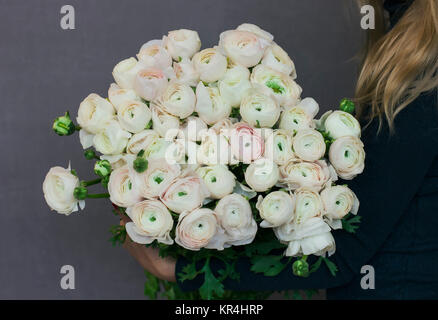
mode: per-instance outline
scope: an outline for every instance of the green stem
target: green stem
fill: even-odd
[[[302,261],[306,261],[308,257],[307,255],[303,255],[301,259]]]
[[[102,180],[102,178],[98,178],[93,180],[87,181],[82,181],[81,184],[82,186],[86,187],[100,183]]]
[[[109,193],[103,193],[101,194],[89,194],[88,193],[87,198],[93,199],[104,198],[108,198],[110,197]]]
[[[81,129],[82,128],[78,125],[76,125],[75,128],[76,131],[80,131]]]

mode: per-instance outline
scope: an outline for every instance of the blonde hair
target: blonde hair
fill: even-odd
[[[374,118],[379,117],[379,131],[382,126],[382,119],[385,118],[392,133],[394,129],[394,119],[400,111],[413,101],[423,92],[430,91],[438,86],[438,0],[415,0],[397,23],[390,31],[385,33],[385,22],[383,8],[383,0],[360,0],[361,5],[370,4],[375,8],[375,29],[368,31],[364,53],[364,57],[356,88],[355,99],[357,106],[357,117],[370,123]]]

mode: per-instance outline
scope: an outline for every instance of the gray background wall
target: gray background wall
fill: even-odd
[[[322,109],[334,108],[341,97],[352,95],[356,73],[356,62],[352,60],[359,47],[360,34],[359,13],[351,0],[157,0],[153,1],[145,0],[0,0],[0,177],[0,299],[144,299],[143,292],[144,274],[133,259],[121,247],[113,248],[108,241],[110,225],[119,223],[107,201],[88,201],[85,211],[67,217],[50,212],[43,198],[41,185],[48,168],[57,165],[67,166],[69,160],[83,179],[92,178],[92,163],[84,159],[77,135],[60,139],[51,130],[51,121],[68,109],[75,117],[79,102],[91,92],[105,95],[112,80],[111,72],[114,65],[122,59],[136,54],[140,46],[148,40],[158,38],[170,30],[181,28],[195,29],[199,32],[204,48],[216,44],[220,32],[246,22],[255,23],[274,34],[277,42],[288,52],[296,64],[299,84],[304,88],[303,96],[312,96],[319,102]],[[65,290],[60,289],[60,267],[66,264],[74,265],[76,273],[76,290]],[[76,30],[62,30],[59,24],[61,16],[60,7],[70,3],[76,10]]]

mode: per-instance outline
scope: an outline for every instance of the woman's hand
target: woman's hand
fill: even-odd
[[[176,261],[171,258],[161,258],[159,255],[159,250],[155,248],[148,248],[141,244],[136,243],[131,240],[127,234],[125,242],[123,246],[138,262],[143,268],[155,276],[163,280],[174,282],[176,281],[175,276],[175,271]],[[128,217],[122,216],[119,224],[123,226],[130,221]]]

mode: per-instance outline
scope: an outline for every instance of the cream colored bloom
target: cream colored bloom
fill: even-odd
[[[167,85],[168,84],[168,80],[163,71],[159,69],[149,67],[151,68],[143,68],[136,74],[134,82],[134,89],[139,96],[148,101],[153,101],[159,97]]]
[[[321,160],[313,162],[309,162],[297,159],[291,159],[280,167],[281,177],[280,182],[287,185],[290,189],[297,189],[301,187],[307,187],[319,190],[329,181],[336,181],[337,179],[336,174],[330,168],[325,161]]]
[[[160,243],[163,243],[168,245],[172,245],[173,241],[170,236],[170,232],[173,226],[173,219],[166,206],[159,201],[155,200],[145,200],[127,208],[126,212],[132,221],[126,224],[126,230],[129,236],[134,242],[142,244],[149,244],[156,240]]]
[[[329,151],[329,156],[330,162],[333,166],[341,179],[350,180],[362,173],[364,169],[365,155],[364,146],[362,142],[357,138],[353,136],[344,136],[335,140],[331,145]]]
[[[79,179],[71,173],[70,166],[66,169],[61,167],[53,167],[48,172],[43,183],[43,189],[44,197],[51,210],[54,210],[61,214],[69,215],[73,212],[78,211],[78,205],[79,203],[82,209],[85,205],[84,201],[79,202],[74,196],[74,189],[79,186]]]
[[[295,66],[293,62],[289,56],[281,47],[274,43],[274,44],[267,48],[265,52],[261,63],[275,70],[285,74],[290,75],[292,79],[296,79],[296,73]]]
[[[242,98],[247,90],[251,88],[251,84],[249,80],[250,74],[249,70],[247,68],[240,65],[235,65],[231,68],[227,69],[227,70],[223,78],[219,81],[218,85],[221,96],[233,107],[240,106]]]
[[[195,68],[192,61],[187,59],[184,59],[180,62],[175,62],[173,63],[173,67],[175,75],[175,81],[180,82],[178,83],[186,84],[192,87],[196,87],[200,79],[199,73]]]
[[[245,181],[253,190],[258,192],[262,192],[266,191],[275,185],[279,179],[279,170],[277,164],[276,164],[270,160],[264,158],[260,158],[248,166],[245,172]]]
[[[164,111],[162,104],[151,103],[150,107],[152,114],[153,129],[162,137],[166,137],[170,138],[176,136],[178,132],[180,123],[179,118],[172,115]]]
[[[292,220],[294,216],[295,202],[294,196],[283,191],[275,191],[270,193],[264,198],[260,195],[258,199],[256,207],[259,211],[260,215],[263,220],[259,226],[266,228],[274,227],[278,227]]]
[[[168,149],[169,149],[173,142],[164,138],[157,138],[159,139],[155,139],[145,148],[144,157],[149,160],[152,159],[166,159]]]
[[[145,198],[150,199],[155,198],[160,196],[164,191],[176,178],[180,176],[181,172],[180,165],[176,164],[168,164],[164,158],[153,158],[148,160],[148,167],[146,171],[142,173],[133,172],[133,178],[138,189],[141,195]]]
[[[239,30],[231,30],[223,32],[220,36],[219,47],[221,51],[234,62],[245,67],[252,67],[258,64],[262,59],[264,52],[264,46],[257,35],[251,32]]]
[[[314,117],[319,111],[319,106],[314,99],[310,98],[304,98],[298,105],[294,107],[287,108],[283,111],[281,115],[279,127],[294,133],[299,130],[303,129],[307,129],[313,127],[313,123],[312,121]]]
[[[279,104],[284,107],[293,107],[299,103],[302,90],[301,88],[292,78],[285,74],[277,71],[265,65],[257,65],[253,70],[250,78],[252,83],[256,85],[260,85],[273,95]]]
[[[236,28],[236,30],[243,31],[251,32],[258,36],[258,37],[264,41],[264,46],[268,45],[273,41],[274,37],[273,35],[266,31],[262,29],[258,26],[253,24],[247,23],[243,23]]]
[[[207,126],[204,121],[202,121],[199,117],[191,116],[187,118],[186,118],[178,134],[178,138],[193,141],[200,141],[202,137],[203,133],[204,133],[208,130]]]
[[[115,81],[121,88],[126,89],[134,89],[134,81],[137,74],[141,69],[142,67],[135,58],[131,57],[120,62],[115,66],[112,73]]]
[[[188,174],[185,176],[175,179],[171,185],[164,190],[160,197],[161,201],[171,210],[177,213],[181,213],[185,211],[191,211],[202,206],[203,200],[211,195],[201,178],[194,174]]]
[[[141,101],[140,97],[136,94],[134,90],[130,89],[124,89],[114,83],[112,83],[109,88],[108,93],[108,99],[117,111],[119,108],[124,102],[129,101]]]
[[[359,206],[359,201],[355,194],[346,186],[339,185],[335,186],[330,186],[324,189],[320,194],[322,199],[323,204],[325,211],[325,216],[331,219],[341,219],[349,213],[357,214]]]
[[[163,92],[161,97],[161,101],[163,110],[172,115],[180,118],[181,119],[187,118],[189,116],[194,112],[196,103],[196,96],[193,90],[190,86],[185,84],[181,84],[177,82],[170,82]]]
[[[137,187],[135,186],[133,181],[131,177],[131,173],[129,168],[127,165],[120,168],[113,170],[110,176],[108,186],[108,190],[110,197],[111,202],[121,207],[128,207],[140,202],[142,198]]]
[[[81,128],[91,133],[96,134],[103,130],[107,124],[110,120],[114,119],[115,115],[115,110],[112,104],[107,100],[94,93],[92,93],[85,98],[80,104],[78,112],[77,121]]]
[[[160,69],[164,71],[172,66],[172,59],[170,55],[167,51],[163,46],[163,40],[152,40],[142,45],[137,56],[138,60],[144,68],[156,68]]]
[[[201,143],[197,150],[197,160],[199,164],[207,165],[226,164],[234,163],[234,157],[232,156],[229,144],[225,136],[221,134],[216,134],[216,132],[210,129],[202,135],[201,139]]]
[[[196,89],[196,95],[197,99],[195,111],[196,111],[201,119],[208,125],[212,125],[226,118],[230,115],[231,111],[231,107],[229,103],[221,96],[218,88],[214,87],[207,87],[200,81]]]
[[[215,210],[219,223],[225,231],[226,244],[236,246],[249,244],[254,240],[257,230],[257,225],[253,217],[251,208],[249,202],[242,196],[238,194],[231,194],[222,198],[217,204]]]
[[[254,127],[263,127],[270,128],[274,126],[280,116],[281,109],[277,102],[272,96],[266,95],[259,90],[255,89],[251,89],[246,91],[242,99],[240,109],[240,113],[243,120],[249,124]]]
[[[200,80],[204,82],[214,82],[220,80],[224,76],[227,69],[227,58],[223,55],[217,50],[213,48],[209,48],[201,51],[195,54],[192,60],[196,71],[199,72]]]
[[[176,229],[176,233],[175,242],[186,249],[196,251],[202,248],[222,249],[225,241],[224,232],[218,224],[216,215],[212,210],[205,208],[201,208],[190,212],[186,211],[180,215]],[[214,241],[219,238],[223,241]]]
[[[361,134],[361,128],[359,123],[354,116],[349,113],[342,111],[339,110],[335,111],[329,111],[323,115],[319,121],[316,122],[319,128],[325,131],[334,139],[336,139],[345,136],[352,136],[360,138]]]
[[[105,127],[103,130],[94,136],[93,142],[96,149],[98,151],[105,155],[117,155],[123,153],[131,135],[128,131],[123,130],[119,123],[115,120],[111,120]]]
[[[293,139],[293,148],[296,156],[303,160],[310,161],[315,161],[320,159],[324,156],[326,149],[326,145],[323,137],[321,133],[313,129],[302,129],[297,132]]]
[[[120,105],[117,115],[119,122],[122,128],[132,133],[138,133],[144,130],[147,126],[151,120],[152,115],[150,110],[147,105],[139,101],[132,100],[126,101]]]
[[[159,138],[159,134],[156,131],[152,130],[144,130],[140,132],[133,135],[130,139],[127,145],[126,152],[130,154],[136,155],[142,150],[146,150],[149,145],[155,140]]]
[[[200,167],[195,172],[202,178],[210,193],[212,198],[216,199],[220,199],[227,195],[232,193],[236,183],[235,177],[233,173],[228,170],[227,166],[223,165],[215,165],[211,166]]]
[[[292,136],[287,130],[279,129],[275,129],[265,140],[265,150],[264,157],[272,160],[279,165],[283,165],[289,160],[295,157],[292,146]]]
[[[191,59],[196,52],[198,52],[201,47],[201,41],[197,32],[192,30],[184,29],[177,30],[171,31],[163,39],[164,45],[167,50],[171,55],[173,59],[177,61],[183,59]]]

